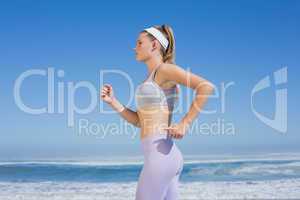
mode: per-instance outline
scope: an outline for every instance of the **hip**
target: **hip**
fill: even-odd
[[[144,156],[147,157],[158,157],[164,159],[176,159],[183,160],[183,158],[182,154],[180,150],[175,143],[170,135],[169,136],[165,130],[164,132],[160,132],[152,133],[141,139],[141,144]]]

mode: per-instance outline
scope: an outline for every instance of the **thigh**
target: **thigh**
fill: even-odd
[[[151,171],[151,167],[150,169],[149,166],[144,165],[139,178],[136,193],[136,200],[164,200],[164,197],[166,193],[168,186],[163,179],[163,176],[157,175],[156,172]]]
[[[164,200],[178,200],[179,198],[179,189],[178,191],[179,183],[179,177],[180,175],[179,174],[175,176],[171,181],[167,189],[166,193],[165,198]]]

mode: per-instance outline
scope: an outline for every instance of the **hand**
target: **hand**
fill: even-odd
[[[173,124],[169,127],[163,129],[166,130],[167,130],[169,135],[172,135],[170,136],[176,139],[182,139],[186,132],[188,128],[188,125],[183,123],[178,123],[180,124]]]
[[[100,95],[102,100],[107,103],[110,104],[112,103],[115,97],[114,96],[113,89],[111,85],[107,84],[105,84],[102,89],[101,91],[101,95]]]

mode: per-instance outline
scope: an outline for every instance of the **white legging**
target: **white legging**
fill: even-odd
[[[183,168],[183,158],[181,153],[171,138],[165,134],[160,133],[156,133],[141,140],[144,157],[144,165],[139,177],[137,189],[136,194],[136,200],[178,200],[178,184],[179,178]]]

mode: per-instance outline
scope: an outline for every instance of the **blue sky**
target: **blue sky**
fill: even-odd
[[[148,76],[145,64],[136,62],[133,50],[138,33],[148,26],[166,23],[172,26],[176,37],[176,64],[213,82],[220,91],[221,83],[235,82],[226,92],[225,101],[225,112],[221,112],[221,98],[210,99],[205,109],[217,109],[215,114],[200,114],[196,121],[211,124],[222,118],[225,124],[234,124],[235,135],[187,135],[184,139],[177,142],[183,153],[196,155],[230,153],[284,152],[299,151],[300,134],[297,124],[299,117],[298,105],[299,99],[298,85],[300,41],[299,14],[300,2],[295,0],[272,0],[256,1],[120,1],[9,1],[0,3],[0,66],[1,71],[0,88],[1,109],[2,113],[0,131],[0,159],[12,159],[75,157],[99,157],[107,155],[142,155],[138,137],[132,139],[127,135],[108,135],[102,139],[94,136],[79,136],[76,127],[81,119],[88,119],[90,123],[99,125],[120,124],[118,114],[105,114],[100,112],[100,100],[97,100],[97,107],[87,114],[75,114],[75,127],[67,127],[67,112],[61,114],[57,112],[57,86],[60,81],[65,87],[64,102],[67,107],[67,84],[71,82],[75,84],[81,81],[89,81],[96,89],[100,88],[100,71],[113,69],[122,71],[131,77],[135,87]],[[288,89],[288,131],[283,134],[262,123],[251,110],[250,97],[252,89],[259,80],[284,67],[288,67],[288,83],[279,87]],[[50,67],[65,72],[63,77],[55,77],[55,114],[32,115],[24,112],[16,105],[13,94],[15,82],[20,75],[27,70],[34,69],[46,70]],[[47,78],[40,76],[33,76],[25,80],[21,90],[22,101],[36,108],[47,105]],[[270,118],[274,117],[275,97],[275,90],[279,88],[272,83],[269,88],[255,96],[255,109]],[[104,77],[103,81],[112,84],[120,101],[126,103],[129,98],[129,86],[126,78],[113,74]],[[87,90],[79,89],[75,96],[76,106],[83,108],[89,104],[90,96]],[[184,111],[175,113],[174,122],[180,121],[192,100],[185,97],[189,89],[182,88],[182,97],[180,102]],[[130,107],[135,110],[135,104],[131,101]],[[105,110],[111,110],[105,105]]]

